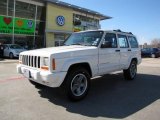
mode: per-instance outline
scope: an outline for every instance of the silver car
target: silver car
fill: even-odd
[[[3,44],[4,48],[4,54],[3,52],[4,57],[14,58],[15,57],[19,57],[20,52],[26,51],[26,49],[25,49],[19,45],[15,44]]]

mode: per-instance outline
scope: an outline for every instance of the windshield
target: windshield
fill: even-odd
[[[21,46],[17,45],[10,45],[10,48],[13,49],[23,49]]]
[[[89,31],[85,32],[74,33],[65,41],[64,45],[68,45],[66,46],[71,45],[77,45],[92,46],[98,46],[99,43],[102,37],[103,33],[103,31]]]

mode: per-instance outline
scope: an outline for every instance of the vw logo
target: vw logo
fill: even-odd
[[[33,26],[33,21],[32,20],[28,20],[27,23],[28,28],[32,28]]]
[[[57,24],[61,26],[63,26],[65,23],[65,18],[62,16],[58,16],[57,19]]]

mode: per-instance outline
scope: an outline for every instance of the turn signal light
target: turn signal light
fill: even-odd
[[[53,59],[52,62],[52,69],[55,70],[56,68],[55,59]]]
[[[42,66],[41,69],[45,70],[49,70],[48,66]]]

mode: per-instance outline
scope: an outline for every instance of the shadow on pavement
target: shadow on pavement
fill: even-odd
[[[39,93],[42,97],[47,99],[52,103],[57,105],[62,106],[69,112],[79,114],[90,117],[95,117],[124,118],[144,108],[149,105],[153,102],[160,98],[160,83],[159,76],[143,74],[138,74],[137,78],[135,80],[131,81],[125,81],[122,74],[120,73],[121,74],[107,75],[98,79],[94,79],[91,83],[91,88],[89,93],[87,97],[81,101],[77,102],[72,102],[68,101],[64,95],[60,90],[61,89],[55,89],[46,87],[42,89],[39,89]]]

